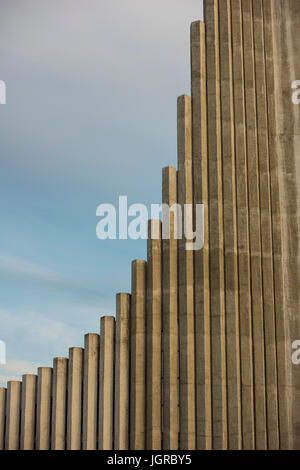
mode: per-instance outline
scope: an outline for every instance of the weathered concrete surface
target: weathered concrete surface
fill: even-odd
[[[21,395],[22,383],[17,381],[9,381],[7,385],[6,415],[5,445],[5,450],[19,450],[20,446],[20,423],[21,401]]]
[[[292,84],[295,80],[300,80],[300,2],[296,0],[274,0],[273,5],[273,15],[275,38],[275,94],[277,109],[276,117],[277,123],[275,134],[279,150],[279,168],[280,200],[282,215],[281,223],[282,235],[282,252],[284,291],[284,309],[277,311],[278,352],[280,359],[286,357],[285,365],[288,370],[288,382],[285,378],[283,369],[284,363],[280,365],[279,389],[281,394],[280,402],[283,403],[283,398],[286,394],[286,382],[289,390],[289,421],[293,425],[285,424],[285,435],[282,447],[286,448],[290,445],[300,450],[300,367],[291,363],[291,343],[300,338],[300,238],[299,234],[300,220],[300,193],[299,189],[300,173],[300,105],[295,105],[292,100],[293,91]],[[280,414],[280,421],[285,423],[284,409]],[[277,260],[280,253],[280,248],[277,252]],[[288,324],[283,324],[286,319]],[[284,336],[284,331],[286,336],[286,342]]]
[[[212,450],[211,373],[211,336],[209,270],[209,234],[208,211],[208,170],[207,137],[207,110],[206,87],[206,56],[205,27],[204,23],[198,21],[191,24],[191,78],[192,100],[192,133],[193,139],[192,143],[193,161],[193,190],[194,204],[204,204],[204,244],[203,249],[195,251],[194,256],[195,312],[195,350],[196,372],[196,406],[197,450]]]
[[[20,447],[21,450],[35,450],[35,435],[36,431],[35,427],[36,421],[36,409],[37,387],[37,375],[23,375],[22,380],[22,386],[21,409],[21,424]]]
[[[163,450],[177,450],[179,443],[179,385],[178,381],[179,363],[179,330],[178,325],[179,321],[178,316],[178,242],[175,235],[175,225],[177,221],[176,213],[170,211],[170,216],[165,211],[163,214],[163,226],[168,225],[170,233],[170,237],[162,239],[162,267],[163,289],[162,293],[163,309],[163,408]],[[163,169],[162,180],[162,202],[172,208],[177,202],[177,170],[173,167],[168,167]]]
[[[6,394],[7,390],[4,388],[0,388],[0,450],[4,450],[5,442],[5,421],[6,403]]]
[[[84,359],[84,371],[83,394],[83,435],[82,446],[83,450],[97,450],[97,437],[98,415],[98,402],[99,368],[99,351],[100,343],[98,334],[85,334]]]
[[[185,245],[189,241],[188,237],[183,236],[178,243],[179,254],[178,255],[178,261],[179,325],[180,357],[180,449],[186,449],[193,450],[196,446],[195,371],[195,330],[194,307],[194,274],[193,251],[187,250]],[[189,225],[192,229],[192,213],[185,212],[185,205],[193,205],[193,199],[192,150],[192,142],[191,135],[192,129],[191,98],[185,95],[178,98],[178,179],[177,194],[178,202],[182,209],[184,224],[185,229]]]
[[[146,448],[150,450],[160,450],[162,443],[162,431],[161,427],[162,421],[162,390],[161,386],[162,380],[162,283],[162,265],[161,220],[150,220],[148,224],[147,257],[147,281],[146,304],[146,360],[147,364],[146,371]]]
[[[245,96],[244,55],[243,40],[242,5],[240,0],[232,0],[232,39],[233,67],[234,121],[235,143],[236,185],[237,205],[237,233],[238,255],[238,285],[239,303],[241,376],[241,407],[242,429],[242,448],[248,450],[254,449],[255,443],[254,403],[253,350],[252,319],[251,284],[250,259],[249,207],[248,186],[246,129]]]
[[[210,269],[210,286],[211,334],[212,341],[211,348],[212,402],[213,441],[213,450],[227,450],[227,398],[226,375],[226,347],[225,324],[224,261],[224,241],[222,159],[221,122],[220,75],[219,13],[218,0],[207,0],[205,4],[204,13],[206,28],[206,46],[207,60],[206,64],[207,82],[207,121],[208,153],[209,223]]]
[[[131,300],[131,294],[121,293],[116,296],[116,332],[115,355],[115,398],[114,407],[115,411],[114,426],[114,448],[117,450],[129,450],[129,388],[130,344],[130,322]]]
[[[50,448],[51,436],[50,438],[51,420],[51,407],[52,385],[52,376],[53,372],[52,368],[46,367],[42,367],[38,369],[37,392],[37,406],[36,433],[36,450],[49,450]]]
[[[137,260],[132,263],[132,287],[131,310],[131,329],[130,333],[131,341],[131,363],[130,367],[131,371],[130,386],[130,450],[141,450],[145,449],[145,436],[146,424],[145,420],[146,410],[146,389],[145,385],[146,375],[146,277],[147,263],[142,260]]]
[[[83,354],[84,352],[82,348],[70,348],[69,351],[68,376],[68,393],[67,416],[67,450],[81,450],[82,430],[82,406],[83,384]]]
[[[99,384],[99,413],[98,436],[98,450],[113,450],[113,427],[114,421],[113,417],[114,403],[114,362],[115,358],[114,354],[115,338],[115,318],[111,316],[101,317],[100,336],[100,362],[99,375],[100,379]]]
[[[68,369],[68,358],[54,358],[53,365],[52,399],[52,410],[51,443],[51,450],[65,450],[66,446],[66,434],[67,412],[67,391]]]

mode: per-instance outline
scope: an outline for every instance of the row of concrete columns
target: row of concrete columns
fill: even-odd
[[[279,156],[277,104],[273,94],[278,86],[274,60],[276,12],[279,0],[205,0],[205,23],[195,21],[191,28],[191,97],[184,95],[178,99],[178,168],[163,168],[162,196],[163,208],[162,224],[158,219],[149,221],[147,249],[147,261],[137,260],[132,263],[132,279],[131,294],[118,294],[116,300],[116,318],[103,316],[99,334],[86,334],[84,348],[70,348],[69,358],[55,358],[52,368],[39,368],[37,376],[24,376],[22,382],[9,382],[7,389],[0,389],[0,449],[161,449],[286,449],[292,446],[292,428],[289,413],[289,395],[287,373],[287,327],[284,312],[281,211],[278,161]],[[186,249],[192,235],[184,230],[196,226],[196,204],[204,204],[204,248],[196,251]],[[177,239],[179,213],[183,220],[183,238]],[[169,213],[164,212],[164,205],[176,208]],[[166,225],[170,236],[164,237]]]

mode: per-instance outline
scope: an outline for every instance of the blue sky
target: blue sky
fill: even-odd
[[[161,201],[161,168],[168,165],[176,165],[176,100],[179,95],[190,92],[189,29],[191,22],[202,18],[202,0],[65,0],[1,0],[0,25],[0,79],[7,83],[7,105],[0,105],[0,215],[0,340],[5,341],[7,349],[7,366],[0,366],[0,385],[5,385],[8,379],[20,378],[22,373],[34,373],[39,365],[52,365],[53,356],[66,356],[70,346],[82,346],[85,332],[99,332],[99,317],[105,314],[115,314],[115,293],[130,291],[131,260],[146,257],[145,241],[99,241],[96,237],[96,207],[102,203],[117,203],[119,195],[127,195],[129,203],[156,203]]]

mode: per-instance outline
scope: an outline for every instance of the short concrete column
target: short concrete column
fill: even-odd
[[[115,352],[115,398],[114,439],[114,448],[117,450],[128,450],[129,446],[129,381],[130,339],[129,335],[130,329],[130,310],[131,298],[130,294],[122,293],[116,295],[116,329]]]
[[[53,370],[49,367],[42,367],[38,369],[37,392],[37,409],[36,432],[36,450],[49,450],[50,448],[51,436],[50,438],[51,420],[51,407],[52,385],[52,374]]]
[[[147,263],[141,260],[137,260],[132,263],[132,291],[131,314],[131,358],[130,413],[130,450],[145,450],[145,418],[146,408],[145,404],[146,392],[145,388],[146,368],[146,337],[145,333],[146,319],[146,271]]]
[[[6,406],[6,389],[4,388],[0,388],[0,450],[4,450],[5,444],[5,424]]]
[[[51,441],[51,450],[65,450],[66,446],[66,433],[67,411],[67,386],[68,364],[68,358],[55,358],[53,362],[53,373],[52,396],[52,418]]]
[[[161,385],[162,381],[162,277],[161,220],[150,220],[148,224],[147,259],[147,296],[146,303],[146,374],[146,448],[150,450],[160,450],[162,447],[162,389]]]
[[[23,375],[22,380],[22,395],[21,418],[21,433],[20,450],[35,450],[35,435],[36,413],[37,384],[37,375]]]
[[[81,450],[82,430],[82,405],[83,383],[83,348],[69,348],[68,389],[68,401],[67,424],[67,450]]]
[[[5,450],[19,450],[20,444],[20,423],[21,401],[21,390],[22,386],[21,382],[17,381],[9,381],[7,385],[6,417],[5,445]]]
[[[98,442],[98,446],[99,450],[113,450],[113,426],[114,384],[114,357],[115,335],[115,318],[111,316],[106,316],[101,318],[100,331],[100,361],[99,384],[99,424],[98,431],[99,435]]]
[[[83,443],[82,441],[83,450],[97,450],[97,433],[98,411],[98,385],[99,363],[99,334],[87,334],[85,337],[84,364],[83,402]]]

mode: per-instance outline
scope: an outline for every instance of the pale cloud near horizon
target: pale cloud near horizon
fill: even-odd
[[[37,370],[40,364],[28,362],[23,360],[9,360],[5,366],[0,365],[0,386],[6,386],[8,381],[18,381],[22,380],[22,375],[27,374],[37,374]]]

